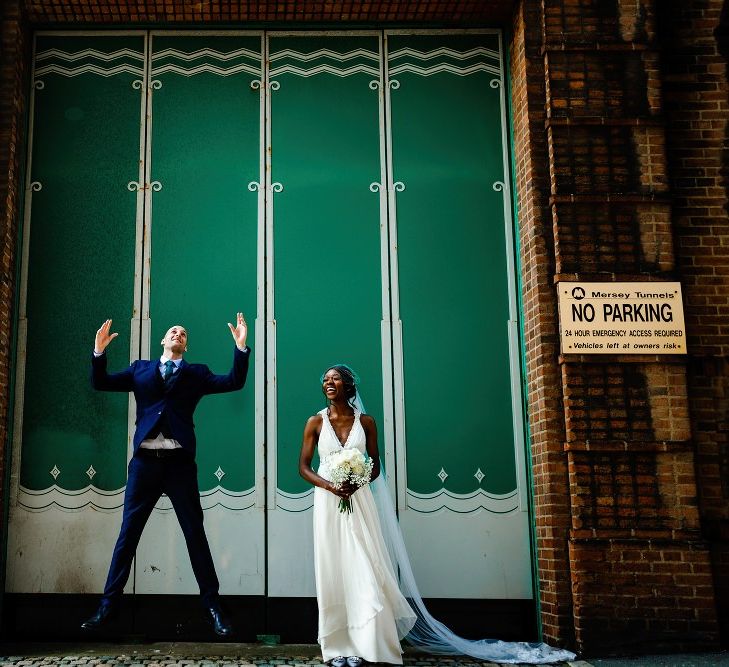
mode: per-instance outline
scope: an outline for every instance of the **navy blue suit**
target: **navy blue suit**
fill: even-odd
[[[159,373],[159,360],[138,360],[120,373],[108,374],[106,354],[92,357],[91,385],[97,390],[133,392],[136,400],[136,429],[134,437],[134,454],[129,464],[122,525],[114,551],[102,600],[112,604],[118,600],[128,579],[135,552],[144,527],[157,501],[164,492],[171,501],[185,538],[192,566],[204,604],[208,606],[217,600],[219,586],[203,525],[203,513],[200,503],[195,460],[196,443],[193,420],[193,413],[200,399],[208,394],[236,391],[244,386],[248,370],[250,349],[242,351],[235,348],[232,370],[226,375],[214,375],[206,365],[182,362],[173,377],[166,384]],[[144,439],[156,437],[160,433],[181,443],[182,449],[162,458],[151,457],[138,447]]]

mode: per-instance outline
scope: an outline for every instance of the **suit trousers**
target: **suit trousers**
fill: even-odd
[[[129,463],[127,484],[125,492],[122,525],[114,550],[102,600],[106,604],[118,602],[129,576],[133,559],[144,528],[155,505],[163,493],[169,497],[184,535],[193,571],[199,587],[203,603],[206,607],[217,602],[219,584],[203,524],[203,511],[201,507],[197,477],[197,467],[193,457],[185,451],[175,450],[174,455],[158,458],[137,452]]]

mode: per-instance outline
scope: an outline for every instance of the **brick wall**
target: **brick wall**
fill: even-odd
[[[59,0],[40,2],[25,1],[29,20],[34,23],[99,24],[201,23],[296,22],[346,22],[350,23],[387,22],[437,22],[441,24],[458,25],[487,21],[492,22],[507,19],[511,14],[511,0],[380,0],[373,2],[358,0],[263,0],[252,2],[248,0],[74,0]]]
[[[729,129],[729,86],[727,82],[727,66],[729,54],[729,8],[720,0],[687,3],[669,0],[660,5],[660,22],[664,69],[663,88],[670,187],[674,197],[672,208],[677,260],[683,285],[690,359],[688,377],[688,392],[696,454],[700,512],[703,536],[709,542],[716,587],[716,599],[724,642],[729,643],[729,230],[727,186],[729,159],[727,140]]]
[[[543,609],[546,593],[564,592],[560,581],[570,581],[572,630],[561,616],[542,613],[546,638],[568,640],[573,631],[576,649],[587,653],[695,649],[717,646],[718,631],[712,562],[727,561],[727,553],[702,530],[706,513],[698,501],[707,474],[716,484],[720,470],[702,471],[704,450],[692,436],[690,401],[697,402],[694,362],[656,357],[559,355],[557,332],[555,283],[561,280],[676,280],[683,277],[680,254],[673,241],[678,211],[672,197],[677,178],[669,169],[668,154],[674,150],[672,130],[667,126],[664,76],[671,76],[671,63],[665,64],[658,36],[659,26],[655,0],[525,0],[517,11],[512,49],[513,105],[525,326],[535,502]],[[715,364],[716,376],[700,385],[704,414],[717,426],[716,400],[728,388]],[[713,311],[702,304],[700,319],[688,322],[693,337],[729,329],[718,321],[719,303]],[[715,243],[687,265],[723,268],[722,243]],[[681,142],[693,147],[691,133],[704,129],[692,110]],[[680,22],[690,45],[693,33],[690,20],[706,20],[685,10]],[[680,79],[686,92],[697,90],[684,77]],[[559,548],[568,547],[568,561],[554,544],[557,535]],[[692,309],[692,288],[688,286],[687,310]],[[715,506],[727,504],[712,490]],[[559,598],[565,611],[571,606],[566,598]],[[712,186],[701,181],[705,197]],[[701,24],[710,37],[713,26]],[[564,465],[569,473],[565,490]],[[543,456],[550,464],[539,467]],[[719,103],[710,96],[708,106]]]
[[[5,445],[7,441],[10,411],[11,348],[12,336],[13,305],[15,296],[16,255],[22,186],[20,180],[20,168],[23,145],[25,72],[24,65],[27,61],[27,38],[22,26],[19,1],[6,0],[0,11],[0,136],[0,369],[0,497],[5,497]]]
[[[573,539],[569,547],[575,594],[576,622],[580,643],[593,653],[616,647],[622,652],[675,650],[681,647],[695,650],[711,645],[715,635],[714,610],[714,592],[708,553],[704,548],[693,550],[672,540],[598,539]]]
[[[545,85],[543,64],[540,55],[542,28],[542,19],[539,3],[522,0],[515,15],[511,48],[512,104],[516,180],[515,187],[518,204],[520,260],[527,367],[526,371],[534,503],[540,585],[539,598],[543,631],[546,641],[564,645],[573,645],[572,598],[567,574],[570,515],[567,464],[562,448],[564,425],[560,373],[557,361],[559,350],[556,297],[552,284],[554,269],[553,224],[548,207],[549,173],[544,128],[545,114],[544,103]]]

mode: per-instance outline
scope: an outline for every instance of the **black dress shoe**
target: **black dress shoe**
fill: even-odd
[[[101,603],[98,608],[95,614],[80,625],[83,630],[95,630],[105,625],[118,615],[118,606],[113,604],[105,603]]]
[[[206,614],[209,621],[212,625],[214,631],[218,636],[226,638],[232,636],[233,630],[232,626],[221,609],[219,605],[215,604],[206,609]]]

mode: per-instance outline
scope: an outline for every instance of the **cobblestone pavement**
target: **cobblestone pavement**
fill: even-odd
[[[25,667],[76,666],[91,667],[101,665],[120,667],[277,667],[281,666],[300,667],[323,667],[318,646],[309,645],[267,646],[244,644],[222,644],[170,643],[166,644],[121,645],[78,645],[66,644],[44,645],[0,645],[0,666]],[[495,663],[479,661],[468,658],[429,656],[406,651],[404,658],[404,667],[496,667]],[[589,663],[582,661],[576,661],[569,663],[557,663],[562,666],[591,667]]]
[[[592,667],[729,667],[729,651],[712,653],[686,654],[677,654],[627,657],[621,658],[598,658],[591,660]]]
[[[0,644],[0,667],[29,667],[74,666],[91,667],[104,665],[115,667],[322,667],[318,645],[298,645],[268,646],[259,644],[209,643],[193,643],[103,644],[99,643],[75,644],[69,642],[61,644]],[[600,658],[559,663],[553,667],[729,667],[729,651],[716,653],[645,656],[621,658]],[[485,662],[463,657],[428,656],[405,648],[404,667],[497,667],[496,663]]]

